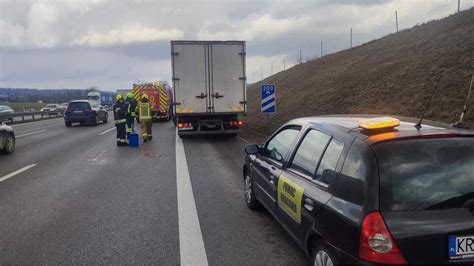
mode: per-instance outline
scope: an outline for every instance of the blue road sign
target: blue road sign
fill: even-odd
[[[276,92],[276,88],[275,84],[262,84],[261,87],[261,112],[264,113],[275,113],[276,111],[276,100],[275,96]]]

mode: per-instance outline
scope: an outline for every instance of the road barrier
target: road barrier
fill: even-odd
[[[9,120],[13,123],[18,122],[21,122],[20,121],[15,121],[15,118],[21,117],[21,121],[22,122],[28,121],[31,120],[31,121],[47,119],[54,117],[62,117],[63,115],[62,113],[52,112],[14,112],[16,113],[4,114],[0,114],[0,121],[5,121]]]

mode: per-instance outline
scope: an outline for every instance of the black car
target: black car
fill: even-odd
[[[313,265],[354,264],[417,264],[474,263],[474,132],[452,128],[448,125],[434,122],[423,123],[420,128],[415,127],[415,121],[409,118],[332,116],[296,119],[281,127],[262,146],[250,145],[245,148],[247,155],[243,169],[246,205],[254,211],[262,205],[272,214],[311,258]]]
[[[13,129],[9,126],[3,123],[0,123],[0,152],[1,152],[9,154],[13,153],[14,149],[15,149],[15,135]]]
[[[3,120],[10,120],[8,121],[13,122],[13,116],[9,116],[9,115],[13,115],[14,111],[11,107],[4,105],[0,105],[0,123]]]
[[[91,123],[94,125],[98,125],[101,120],[104,124],[108,122],[108,114],[106,110],[94,102],[90,102],[86,100],[76,100],[70,102],[64,114],[64,118],[65,124],[68,127],[72,126],[73,123]]]

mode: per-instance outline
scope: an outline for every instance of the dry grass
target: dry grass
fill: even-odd
[[[40,111],[40,109],[44,107],[47,104],[39,103],[0,103],[0,105],[7,105],[11,107],[15,112],[22,112],[29,109],[35,109],[36,111]]]
[[[285,122],[296,117],[330,114],[388,114],[419,117],[440,72],[445,73],[431,106],[426,115],[428,119],[451,123],[458,119],[466,98],[472,73],[474,68],[474,8],[438,21],[435,21],[393,34],[352,49],[343,51],[293,67],[266,79],[261,83],[275,83],[277,87],[277,114],[271,115],[268,128],[266,124],[266,117],[260,113],[260,83],[248,85],[248,102],[249,114],[243,135],[251,135],[255,131],[268,134]],[[466,116],[468,125],[474,128],[474,110]],[[472,108],[474,100],[469,104]]]

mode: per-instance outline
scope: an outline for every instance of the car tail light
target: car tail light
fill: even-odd
[[[359,253],[360,258],[371,262],[387,264],[408,264],[398,248],[391,235],[384,221],[380,212],[373,212],[366,215],[363,221],[360,238]]]
[[[243,121],[239,120],[235,120],[237,121],[230,121],[230,125],[233,126],[241,126],[243,125]]]
[[[88,114],[96,113],[96,111],[91,109],[86,109],[82,111],[84,112],[82,113],[90,113]]]
[[[178,128],[187,128],[192,127],[192,124],[190,123],[178,123]]]

